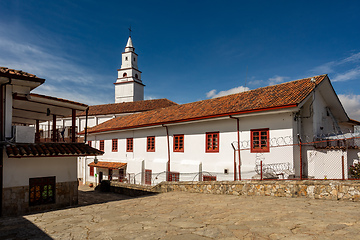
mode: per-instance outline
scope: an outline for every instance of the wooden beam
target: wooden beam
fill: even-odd
[[[39,143],[40,141],[40,133],[39,120],[36,120],[36,126],[35,139],[35,143]]]
[[[71,126],[72,130],[72,137],[71,135],[72,139],[71,138],[72,142],[75,142],[75,138],[76,134],[75,136],[76,122],[76,110],[74,109],[72,109],[72,128]]]
[[[56,129],[56,115],[53,115],[53,119],[52,130],[52,141],[55,142],[56,142],[57,138]]]

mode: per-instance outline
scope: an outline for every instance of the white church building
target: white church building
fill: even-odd
[[[348,117],[335,92],[327,74],[261,88],[222,97],[179,105],[170,106],[123,116],[118,116],[88,129],[87,134],[88,144],[106,153],[97,159],[86,157],[81,162],[81,175],[84,182],[98,182],[102,179],[125,181],[146,184],[155,184],[165,180],[171,181],[214,180],[229,180],[250,179],[258,176],[260,163],[272,171],[270,175],[282,178],[336,178],[347,177],[347,171],[341,175],[341,165],[337,165],[343,158],[343,167],[348,168],[357,156],[357,148],[345,153],[338,147],[337,152],[339,158],[328,166],[325,160],[314,161],[314,156],[326,155],[326,150],[321,152],[316,148],[310,149],[299,146],[299,141],[308,142],[310,137],[312,142],[318,136],[324,136],[329,133],[341,134],[354,131],[354,126],[360,124]],[[140,72],[137,68],[137,57],[130,37],[122,57],[122,66],[115,86],[116,102],[142,99],[143,89]],[[325,167],[330,169],[324,173]]]

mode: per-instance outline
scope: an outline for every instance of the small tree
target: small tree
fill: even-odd
[[[349,171],[350,177],[354,179],[360,179],[360,164],[358,163],[354,163],[354,164],[350,166]]]

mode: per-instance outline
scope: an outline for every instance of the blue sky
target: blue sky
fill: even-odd
[[[147,99],[156,98],[167,98],[178,103],[185,103],[236,92],[247,88],[251,89],[283,82],[327,73],[332,81],[334,87],[350,117],[360,120],[360,90],[358,86],[360,75],[360,2],[356,1],[176,1],[98,1],[92,0],[82,1],[0,0],[0,65],[29,72],[46,79],[45,84],[37,89],[36,92],[91,104],[114,103],[114,86],[121,63],[121,55],[127,42],[129,25],[133,30],[132,37],[136,52],[139,56],[138,60]]]

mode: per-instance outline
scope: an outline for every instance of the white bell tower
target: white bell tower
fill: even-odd
[[[138,70],[138,65],[137,61],[139,56],[134,52],[135,49],[132,42],[131,36],[129,36],[127,44],[125,50],[122,54],[122,64],[120,69],[118,69],[118,76],[117,81],[113,84],[115,84],[115,103],[130,102],[144,100],[144,85],[141,80],[141,71]]]

